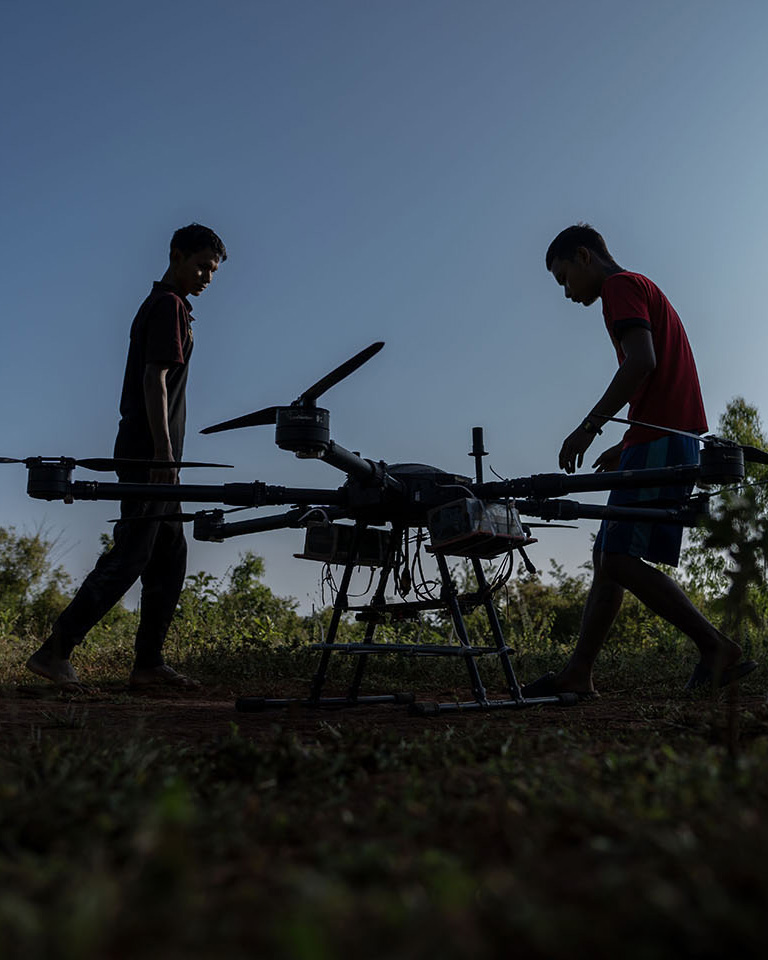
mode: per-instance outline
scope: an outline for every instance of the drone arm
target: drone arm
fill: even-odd
[[[694,484],[700,476],[700,467],[696,464],[660,468],[570,475],[562,474],[541,474],[507,480],[473,485],[474,493],[484,499],[502,499],[506,497],[533,496],[553,497],[575,492],[600,491],[619,489],[637,489],[648,487]]]
[[[372,481],[376,476],[376,466],[372,461],[362,458],[357,454],[347,450],[339,444],[331,440],[321,454],[320,458],[330,465],[335,467],[363,482]]]
[[[321,458],[329,464],[341,470],[363,483],[380,483],[384,486],[399,492],[404,492],[403,484],[398,480],[387,473],[385,464],[375,462],[362,458],[357,454],[347,450],[335,442],[330,440],[326,449],[321,454]]]
[[[174,484],[71,481],[67,471],[60,468],[43,467],[29,470],[27,492],[32,498],[50,500],[121,500],[187,502],[209,502],[248,507],[294,503],[312,504],[318,502],[343,505],[346,501],[346,493],[342,490],[310,489],[268,485],[260,482],[219,484]]]
[[[258,506],[265,502],[266,485],[259,483],[237,483],[217,485],[143,483],[74,481],[68,484],[68,488],[62,496],[47,496],[44,491],[27,489],[31,496],[46,499],[85,500],[121,500],[183,502],[211,502],[237,506]]]
[[[619,520],[633,522],[665,522],[688,526],[696,526],[707,513],[706,501],[693,501],[688,508],[652,506],[644,507],[585,504],[574,501],[554,499],[541,501],[529,500],[516,502],[516,508],[521,515],[534,516],[547,520],[569,521],[579,519]]]
[[[338,519],[347,515],[343,509],[328,507],[307,507],[303,506],[277,515],[253,518],[241,521],[225,523],[221,512],[203,513],[196,518],[194,524],[193,535],[195,540],[220,542],[230,538],[248,534],[290,528],[299,528],[314,520],[324,518],[330,520]]]

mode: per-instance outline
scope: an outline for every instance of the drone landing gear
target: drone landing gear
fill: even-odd
[[[386,585],[393,570],[398,546],[405,531],[402,527],[392,531],[389,550],[371,603],[361,607],[350,607],[347,602],[349,586],[365,524],[358,523],[335,603],[326,642],[314,645],[322,653],[307,699],[273,699],[257,697],[244,697],[237,700],[236,709],[244,713],[297,705],[313,708],[340,708],[389,703],[408,704],[413,715],[430,716],[447,713],[501,709],[519,709],[538,704],[574,705],[578,698],[571,694],[527,699],[523,697],[510,660],[509,653],[480,559],[471,559],[478,586],[477,593],[460,595],[451,577],[445,554],[435,552],[442,585],[440,601],[425,600],[388,603],[384,600]],[[466,666],[474,700],[466,702],[416,702],[414,694],[402,693],[363,696],[359,693],[369,656],[384,653],[405,656],[451,656],[463,658]],[[387,616],[409,616],[428,609],[448,609],[459,644],[435,644],[374,642],[376,627],[385,621]],[[335,653],[359,657],[346,697],[321,697],[331,656]],[[497,656],[503,673],[508,696],[500,699],[489,698],[479,673],[476,657]],[[494,645],[480,647],[471,645],[462,610],[484,606]],[[335,643],[342,614],[349,610],[359,610],[357,619],[367,624],[363,643]]]

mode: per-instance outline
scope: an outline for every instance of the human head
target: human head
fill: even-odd
[[[617,268],[601,234],[588,224],[581,223],[571,226],[560,232],[551,243],[546,254],[546,266],[560,285],[564,287],[565,296],[573,301],[587,306],[594,302],[600,294],[603,280],[608,273]]]
[[[198,252],[207,248],[213,251],[221,263],[227,260],[227,253],[224,243],[213,230],[198,223],[192,223],[175,231],[171,240],[170,247],[171,255],[176,249],[186,256]]]
[[[170,246],[170,264],[166,275],[169,280],[183,296],[199,295],[210,282],[220,263],[228,259],[225,245],[213,230],[197,223],[193,223],[174,232]]]
[[[602,260],[613,261],[601,234],[588,224],[580,223],[569,227],[560,232],[551,243],[546,254],[546,268],[551,271],[554,259],[573,260],[578,247],[583,247],[597,254]]]

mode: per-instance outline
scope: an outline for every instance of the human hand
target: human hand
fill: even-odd
[[[595,434],[586,432],[581,425],[569,435],[563,442],[559,455],[559,466],[568,473],[574,473],[576,469],[582,466],[584,454],[594,440]]]
[[[169,484],[177,484],[179,481],[178,470],[173,468],[154,468],[150,470],[150,483]]]
[[[154,459],[160,462],[158,467],[150,469],[150,483],[175,484],[179,483],[179,469],[168,466],[169,463],[173,462],[173,457],[172,453],[165,453],[162,455],[155,455]]]
[[[620,457],[623,447],[623,442],[619,443],[602,452],[595,461],[592,466],[598,472],[605,472],[618,470],[620,461]]]

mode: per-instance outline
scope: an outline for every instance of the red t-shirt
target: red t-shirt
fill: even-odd
[[[702,433],[708,429],[696,366],[682,322],[667,298],[655,284],[643,275],[623,270],[606,278],[601,291],[602,306],[605,324],[615,348],[620,366],[625,357],[620,344],[622,336],[631,326],[650,330],[656,357],[656,368],[630,400],[628,418],[664,427]],[[624,436],[624,447],[660,438],[664,432],[632,425]]]

